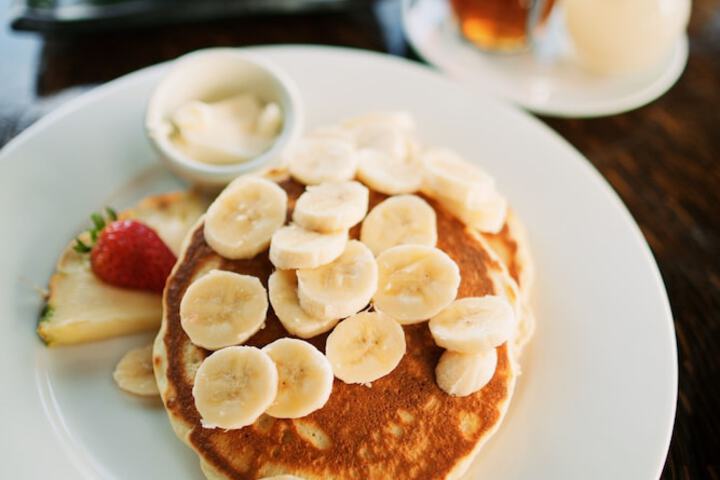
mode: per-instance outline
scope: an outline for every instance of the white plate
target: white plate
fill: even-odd
[[[407,109],[417,117],[424,141],[453,147],[491,171],[527,225],[537,263],[538,281],[534,297],[539,329],[522,361],[524,370],[506,420],[472,468],[469,478],[522,479],[656,479],[667,451],[674,415],[677,380],[676,350],[670,310],[664,288],[647,244],[618,197],[583,157],[545,126],[526,114],[485,96],[470,94],[445,77],[417,64],[373,53],[343,49],[295,46],[252,49],[280,65],[297,81],[306,102],[309,126],[376,109]],[[61,248],[85,224],[88,213],[110,202],[121,207],[149,192],[171,189],[178,184],[160,168],[144,136],[142,120],[146,99],[166,67],[160,66],[138,72],[94,90],[44,118],[10,143],[0,156],[0,298],[2,407],[0,411],[0,478],[106,478],[126,479],[201,478],[194,454],[176,439],[159,404],[132,398],[115,389],[110,373],[124,350],[147,341],[147,335],[69,348],[45,348],[33,332],[42,301],[32,287],[45,285]]]
[[[406,34],[413,47],[425,60],[457,79],[475,88],[498,95],[536,113],[565,117],[591,117],[615,114],[634,109],[649,103],[663,94],[674,84],[683,72],[688,56],[687,36],[683,35],[658,65],[643,73],[626,76],[598,76],[585,71],[572,60],[572,54],[561,24],[561,16],[557,12],[552,16],[549,37],[542,42],[539,55],[534,56],[530,53],[507,55],[482,53],[470,43],[464,40],[457,27],[447,0],[403,0],[403,21]]]

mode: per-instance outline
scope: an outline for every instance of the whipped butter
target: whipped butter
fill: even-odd
[[[232,164],[245,162],[261,154],[272,146],[279,134],[283,124],[283,114],[278,104],[273,102],[264,103],[255,95],[244,93],[214,102],[190,101],[179,107],[172,115],[170,119],[174,127],[174,132],[171,139],[175,146],[191,158],[199,162],[209,164]]]

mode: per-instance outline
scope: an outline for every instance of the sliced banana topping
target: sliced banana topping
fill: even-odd
[[[315,128],[307,134],[307,138],[331,139],[343,141],[350,144],[354,144],[355,141],[353,133],[351,129],[333,125],[326,125]]]
[[[506,221],[508,207],[505,198],[494,192],[489,197],[473,206],[468,207],[459,202],[445,198],[439,197],[438,200],[441,205],[465,224],[470,227],[476,229],[481,232],[495,234],[501,231]]]
[[[260,415],[270,407],[276,398],[278,387],[278,370],[270,356],[258,348],[245,346],[233,346],[216,351],[203,361],[197,371],[192,391],[196,408],[200,414],[203,428],[237,429],[253,424]]]
[[[436,212],[424,199],[414,195],[398,195],[387,199],[377,205],[372,209],[363,222],[360,235],[361,241],[366,244],[375,255],[379,255],[382,251],[398,245],[413,244],[435,246],[437,241]]]
[[[423,174],[422,165],[415,156],[410,155],[398,156],[391,155],[384,151],[371,149],[363,149],[358,151],[356,156],[358,160],[358,169],[357,173],[358,179],[376,191],[390,195],[416,192],[421,188],[423,181]]]
[[[436,382],[441,389],[453,396],[467,396],[480,390],[492,379],[497,365],[497,353],[495,349],[490,349],[481,353],[475,354],[465,354],[446,350],[441,356],[435,370]]]
[[[275,364],[278,371],[279,378],[277,396],[272,404],[264,413],[277,418],[298,418],[303,417],[323,407],[330,397],[334,378],[332,368],[327,358],[311,344],[303,340],[285,338],[281,338],[264,347],[263,351],[268,354]]]
[[[264,324],[268,306],[266,290],[257,277],[218,270],[213,270],[192,283],[187,289],[180,303],[180,317],[182,328],[193,343],[206,349],[215,350],[226,346],[241,344],[258,331]]]
[[[425,170],[425,185],[434,198],[440,197],[450,199],[468,208],[481,203],[494,192],[494,180],[479,167],[465,160],[456,153],[448,149],[431,149],[422,154],[422,160]]]
[[[481,297],[469,297],[456,300],[429,321],[429,327],[436,344],[449,350],[470,354],[477,353],[494,348],[508,341],[514,334],[516,327],[516,321],[513,309],[509,302],[503,297],[488,295]]]
[[[113,373],[113,377],[119,388],[130,393],[143,396],[154,396],[159,395],[159,391],[156,382],[153,370],[153,344],[144,347],[136,348],[129,351],[124,355],[117,365]]]
[[[331,364],[335,376],[346,383],[367,383],[378,379],[390,373],[400,362],[406,350],[406,346],[404,332],[400,324],[391,318],[379,312],[362,312],[348,318],[339,323],[328,337],[326,345],[326,354]]]
[[[338,319],[350,316],[367,306],[376,290],[378,278],[378,270],[376,261],[371,251],[362,243],[356,240],[350,240],[342,254],[331,263],[312,269],[301,269],[297,271],[299,301],[302,309],[312,316],[323,319]]]
[[[410,139],[407,131],[394,125],[381,123],[360,124],[353,129],[355,144],[359,149],[368,149],[382,152],[393,158],[400,159],[404,159],[409,155],[410,149]]]
[[[288,168],[291,176],[301,183],[308,185],[314,185],[327,182],[334,182],[350,180],[355,176],[357,161],[354,145],[338,138],[324,137],[315,136],[302,139],[288,152]]]
[[[375,308],[394,318],[403,324],[417,323],[435,316],[455,299],[460,282],[460,274],[458,266],[447,254],[436,248],[420,245],[401,245],[386,250],[377,257],[378,269],[378,288],[373,298]]]
[[[231,259],[251,258],[269,247],[269,258],[277,269],[268,279],[269,296],[257,278],[215,269],[192,282],[180,304],[181,325],[194,344],[217,351],[204,360],[197,372],[192,392],[204,427],[234,429],[252,424],[263,413],[278,418],[301,418],[323,407],[330,398],[335,377],[349,384],[368,384],[394,371],[407,350],[403,325],[429,320],[429,329],[437,345],[446,349],[434,370],[438,386],[452,396],[467,396],[482,389],[493,377],[498,363],[497,347],[513,339],[519,329],[515,311],[506,298],[492,295],[456,299],[461,280],[459,266],[437,246],[437,212],[426,200],[411,193],[421,191],[469,227],[486,233],[498,233],[506,223],[507,201],[497,192],[493,178],[449,149],[419,150],[413,117],[404,112],[376,112],[347,120],[339,125],[315,129],[285,154],[289,174],[308,188],[295,202],[291,224],[286,225],[288,198],[284,190],[270,180],[254,177],[239,177],[221,193],[205,214],[204,232],[207,243],[222,256]],[[152,348],[127,353],[113,374],[120,387],[137,394],[158,394],[152,370]],[[282,338],[262,348],[231,346],[243,343],[264,326],[269,298],[276,315],[290,335],[307,339],[329,331],[324,354],[305,340]],[[369,188],[389,196],[368,213]],[[359,240],[349,240],[349,230],[362,221]],[[374,311],[363,311],[371,303]]]
[[[301,308],[298,297],[296,272],[292,270],[277,270],[270,275],[268,282],[269,299],[275,313],[286,330],[292,335],[303,338],[310,338],[331,330],[337,323],[338,319],[322,319],[314,317]]]
[[[308,186],[306,190],[297,200],[293,214],[293,222],[309,230],[326,233],[347,230],[361,221],[367,213],[369,197],[369,190],[359,182],[353,181],[325,183],[315,186]]]
[[[205,239],[211,248],[224,257],[231,259],[251,258],[268,247],[272,234],[286,222],[287,195],[285,191],[272,181],[257,177],[239,177],[226,187],[223,191],[209,207],[205,217],[204,230]]]
[[[344,231],[329,233],[321,233],[305,229],[295,224],[291,224],[276,231],[271,240],[269,256],[271,261],[276,268],[283,270],[305,268],[315,268],[331,262],[341,255],[345,248],[348,238],[348,232]]]

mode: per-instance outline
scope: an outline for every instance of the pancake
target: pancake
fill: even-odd
[[[534,279],[534,267],[529,248],[526,230],[513,210],[509,210],[502,230],[496,234],[483,233],[482,236],[507,267],[509,273],[516,282],[524,298],[529,299]]]
[[[524,347],[532,336],[535,328],[535,319],[530,307],[530,301],[534,278],[534,265],[530,251],[526,230],[513,210],[509,209],[505,224],[502,230],[496,234],[483,233],[481,236],[506,267],[509,274],[518,286],[521,295],[521,299],[516,306],[518,310],[519,328],[515,341],[515,351],[518,356]]]
[[[192,344],[180,325],[179,305],[185,291],[192,281],[211,269],[216,268],[257,276],[265,286],[273,269],[266,251],[249,260],[229,260],[219,257],[204,241],[202,218],[188,236],[165,291],[163,323],[154,345],[154,368],[164,404],[176,434],[198,454],[204,474],[211,479],[253,479],[282,474],[293,474],[306,479],[456,479],[462,475],[483,444],[499,426],[512,395],[518,370],[514,343],[509,342],[497,348],[498,364],[492,380],[479,392],[465,397],[451,397],[436,386],[434,370],[443,350],[435,345],[426,322],[404,327],[407,352],[396,369],[368,386],[334,381],[332,395],[324,407],[301,419],[276,419],[263,414],[253,425],[237,430],[203,429],[192,396],[194,373],[209,352]],[[458,296],[506,295],[520,313],[522,303],[517,286],[505,266],[481,235],[468,229],[431,199],[427,199],[437,212],[438,246],[458,263],[462,278]],[[260,347],[288,335],[270,307],[265,327],[245,343]],[[279,183],[287,192],[289,214],[305,186],[285,179]],[[328,334],[324,334],[308,340],[323,352]],[[372,191],[370,199],[371,208],[387,197]],[[357,226],[350,234],[357,237]]]

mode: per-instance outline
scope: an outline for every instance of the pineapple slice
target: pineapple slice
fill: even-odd
[[[49,283],[49,295],[37,328],[38,335],[49,345],[71,344],[109,338],[158,328],[162,315],[161,295],[152,293],[115,287],[105,283],[95,276],[91,269],[89,255],[77,253],[73,248],[74,240],[64,250]],[[177,255],[185,235],[206,209],[208,202],[196,194],[185,192],[178,192],[148,197],[132,208],[120,214],[120,218],[131,218],[139,220],[153,228],[173,252]]]

